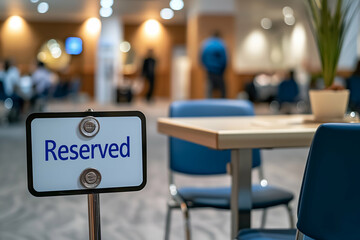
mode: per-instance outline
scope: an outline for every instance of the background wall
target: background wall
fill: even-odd
[[[83,41],[83,52],[77,56],[72,56],[71,64],[69,69],[65,69],[58,73],[65,75],[79,75],[82,79],[82,90],[92,96],[94,93],[94,75],[95,57],[98,35],[96,34],[89,34],[86,28],[86,22],[80,23],[56,22],[47,23],[41,22],[29,22],[22,20],[22,24],[20,28],[15,30],[10,27],[8,19],[4,22],[0,22],[0,57],[4,59],[8,58],[13,59],[18,66],[22,74],[32,73],[36,62],[36,57],[41,46],[41,45],[51,39],[57,39],[65,42],[66,37],[80,37]]]
[[[156,70],[155,96],[166,97],[170,97],[170,77],[172,61],[172,51],[175,46],[186,44],[186,25],[163,25],[159,23],[159,33],[149,36],[145,29],[145,22],[139,25],[129,25],[125,24],[124,31],[124,39],[130,43],[136,55],[136,64],[138,70],[136,74],[140,78],[143,60],[146,56],[148,49],[153,49],[157,61]]]
[[[72,56],[71,67],[60,73],[66,76],[71,75],[79,75],[82,79],[82,91],[94,97],[94,80],[96,52],[99,38],[99,33],[89,33],[87,26],[87,22],[72,23],[66,22],[29,22],[22,20],[22,27],[17,31],[11,30],[7,21],[0,21],[0,57],[4,59],[10,58],[14,60],[23,74],[32,72],[36,59],[37,54],[42,44],[53,38],[58,39],[64,42],[67,37],[80,37],[83,41],[83,52],[77,56]],[[145,23],[124,25],[124,39],[130,42],[136,54],[136,60],[138,69],[137,75],[141,75],[141,65],[148,49],[150,48],[154,49],[157,60],[157,67],[156,71],[157,77],[157,81],[155,89],[155,96],[166,97],[170,97],[170,80],[172,49],[176,46],[186,44],[186,25],[165,25],[159,24],[160,29],[158,34],[150,37],[146,34],[145,27]]]

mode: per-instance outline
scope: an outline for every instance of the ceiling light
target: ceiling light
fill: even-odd
[[[287,17],[288,16],[292,16],[294,13],[293,9],[291,7],[287,6],[285,6],[282,11],[284,16]]]
[[[10,17],[8,21],[9,21],[9,27],[13,30],[20,30],[22,28],[23,20],[21,17],[17,16],[13,16],[11,17]]]
[[[36,3],[40,0],[29,0],[33,3]]]
[[[174,17],[174,13],[173,10],[172,10],[169,8],[163,8],[160,12],[161,19],[162,18],[167,20],[170,19]]]
[[[291,26],[295,24],[296,21],[294,16],[292,15],[288,16],[286,16],[284,17],[284,21],[286,24]]]
[[[262,28],[267,29],[271,29],[272,25],[272,23],[271,19],[267,18],[263,18],[261,21],[261,24]]]
[[[47,12],[49,8],[49,4],[46,2],[41,2],[37,7],[37,11],[42,14],[42,13],[46,13]]]
[[[130,43],[126,41],[123,41],[120,45],[120,51],[124,53],[126,53],[130,51],[131,47]]]
[[[152,19],[145,21],[145,33],[150,37],[156,37],[160,32],[160,26],[159,22],[153,19]]]
[[[170,3],[171,10],[172,9],[177,11],[178,10],[179,10],[183,9],[184,5],[184,4],[183,0],[171,0]]]
[[[106,18],[106,17],[110,17],[112,15],[113,11],[111,7],[107,8],[102,7],[100,10],[100,16]]]
[[[113,6],[114,1],[112,0],[101,0],[100,3],[101,7],[105,8],[109,8]]]
[[[86,28],[87,32],[89,32],[91,34],[96,34],[100,31],[101,27],[101,21],[97,18],[89,18],[86,22]]]

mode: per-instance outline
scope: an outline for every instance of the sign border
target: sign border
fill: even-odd
[[[117,111],[97,112],[58,112],[36,113],[31,114],[27,117],[26,122],[26,137],[27,159],[27,169],[28,189],[31,194],[37,197],[59,196],[66,195],[94,194],[103,193],[119,192],[138,191],[144,188],[146,184],[147,180],[147,167],[146,163],[147,155],[146,127],[146,117],[142,112],[138,111]],[[137,186],[124,187],[93,189],[67,190],[63,191],[51,191],[39,192],[35,190],[33,186],[32,155],[31,128],[31,124],[34,119],[43,118],[66,118],[89,117],[87,116],[98,117],[139,117],[141,121],[142,148],[143,154],[142,160],[143,168],[143,180],[141,184]]]

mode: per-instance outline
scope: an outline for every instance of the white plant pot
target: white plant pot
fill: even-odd
[[[343,119],[345,113],[347,109],[349,97],[349,90],[310,90],[309,93],[312,112],[314,116],[315,120]]]

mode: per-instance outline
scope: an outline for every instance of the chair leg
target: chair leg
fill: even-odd
[[[304,239],[304,235],[305,234],[301,233],[298,229],[296,233],[296,238],[294,239],[299,240],[303,240]]]
[[[295,226],[293,215],[293,212],[291,207],[289,204],[286,206],[287,210],[289,216],[290,228],[294,228]]]
[[[170,229],[171,225],[171,216],[172,208],[168,203],[167,205],[167,209],[166,218],[165,233],[164,240],[169,240]]]
[[[189,211],[187,205],[185,203],[181,203],[180,207],[184,217],[185,223],[185,239],[187,240],[191,240],[190,224],[190,220]]]
[[[267,214],[267,209],[263,209],[261,221],[261,227],[259,228],[264,228],[265,226]]]

